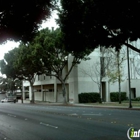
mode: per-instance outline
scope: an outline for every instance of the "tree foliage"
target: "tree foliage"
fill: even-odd
[[[34,85],[35,77],[36,75],[41,72],[41,65],[42,67],[39,57],[36,56],[39,56],[35,54],[34,51],[35,50],[37,49],[37,45],[34,45],[34,46],[30,43],[25,44],[21,43],[18,48],[16,48],[10,51],[4,55],[4,59],[0,61],[0,65],[2,74],[4,74],[13,81],[17,79],[21,80],[25,80],[29,81],[30,85],[32,89],[32,102],[34,102],[33,83]]]
[[[55,5],[56,1],[57,0],[29,0],[31,1],[23,0],[19,0],[21,1],[15,0],[6,0],[4,1],[0,1],[0,43],[1,43],[9,39],[13,39],[16,41],[17,41],[21,40],[26,42],[31,40],[36,32],[39,26],[42,22],[42,20],[48,18],[50,15],[51,11]]]
[[[140,50],[131,45],[126,42],[128,40],[132,41],[137,40],[140,36],[140,23],[139,19],[140,7],[140,1],[138,0],[133,1],[131,0],[127,1],[127,2],[123,0],[112,0],[114,1],[109,0],[103,1],[105,0],[70,0],[72,1],[66,0],[61,0],[61,3],[62,7],[59,11],[59,14],[60,20],[58,21],[62,30],[64,34],[65,43],[67,47],[68,50],[71,50],[79,52],[80,51],[85,50],[85,48],[93,49],[100,45],[101,46],[106,46],[106,47],[110,46],[114,47],[115,46],[117,50],[124,44],[131,48],[132,49],[138,52],[140,52]]]
[[[46,67],[46,73],[50,74],[50,71],[55,72],[53,73],[58,74],[62,73],[62,71],[67,64],[70,57],[70,56],[74,56],[73,57],[72,65],[74,65],[78,63],[80,63],[80,61],[86,58],[86,55],[88,55],[88,52],[83,52],[79,53],[69,52],[64,48],[66,48],[64,42],[62,33],[60,29],[53,30],[49,30],[48,28],[41,30],[35,38],[32,45],[34,46],[37,45],[38,47],[39,48],[34,50],[34,54],[40,56],[40,59],[42,63],[42,66],[43,64],[45,69]],[[57,75],[56,77],[61,81],[61,80]]]
[[[86,59],[86,55],[88,55],[88,51],[86,52],[77,53],[73,52],[69,52],[65,49],[65,45],[63,39],[63,35],[60,29],[52,30],[50,30],[46,28],[46,29],[41,30],[34,40],[33,43],[34,43],[33,47],[36,44],[38,46],[38,50],[35,49],[34,52],[36,55],[40,56],[40,59],[42,63],[42,71],[48,76],[55,76],[62,84],[63,96],[66,97],[65,84],[66,81],[70,73],[76,64],[79,64],[81,61],[82,60]],[[71,58],[71,65],[68,66],[68,60],[69,62]],[[65,70],[65,74],[63,73]]]
[[[29,42],[29,44],[25,44],[21,43],[18,48],[17,54],[17,58],[18,59],[14,60],[14,65],[13,65],[16,70],[17,70],[19,71],[15,74],[17,74],[16,76],[22,79],[25,79],[29,81],[33,79],[34,75],[38,73],[39,72],[41,67],[40,68],[41,64],[40,61],[37,56],[38,55],[35,55],[33,51],[34,51],[35,48],[36,50],[36,46],[32,46]]]
[[[22,87],[22,81],[18,79],[13,80],[12,78],[8,78],[0,77],[0,90],[3,91],[9,91],[13,93],[13,91],[18,90],[16,89],[20,89],[21,91]]]
[[[4,55],[4,59],[0,60],[0,69],[1,73],[6,75],[7,78],[10,78],[15,79],[18,71],[14,66],[15,60],[17,60],[17,56],[18,58],[17,53],[18,48],[14,48],[14,49],[8,52]]]
[[[65,97],[65,83],[70,73],[75,65],[79,63],[86,58],[85,54],[88,55],[87,52],[83,52],[79,53],[71,52],[71,53],[66,50],[63,41],[63,37],[62,33],[60,29],[52,30],[50,30],[47,28],[38,32],[34,39],[30,42],[25,44],[26,43],[21,43],[18,48],[11,51],[7,54],[5,55],[5,59],[1,61],[1,70],[2,70],[4,74],[10,73],[12,76],[12,72],[15,72],[15,77],[19,78],[20,79],[24,79],[29,81],[32,88],[35,80],[35,75],[43,74],[43,73],[47,75],[48,76],[54,76],[62,83],[63,87],[63,94]],[[34,103],[34,94],[32,89],[32,100]],[[71,58],[71,66],[70,64],[68,68],[68,62]],[[65,70],[65,74],[63,73]]]

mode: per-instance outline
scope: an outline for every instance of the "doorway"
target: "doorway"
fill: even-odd
[[[104,103],[106,100],[106,82],[102,82],[102,99]]]
[[[136,98],[136,88],[131,88],[131,97],[132,99]]]

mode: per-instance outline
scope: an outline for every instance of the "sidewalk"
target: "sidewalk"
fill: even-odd
[[[97,103],[93,104],[95,103],[91,104],[88,104],[84,103],[86,104],[80,103],[66,103],[68,104],[60,103],[49,103],[45,102],[35,101],[35,104],[49,105],[52,106],[50,105],[57,106],[74,106],[81,107],[79,106],[84,107],[88,107],[103,108],[108,108],[113,109],[111,108],[117,109],[121,109],[136,110],[140,110],[140,102],[138,107],[137,105],[136,107],[136,105],[132,103],[132,108],[129,108],[129,104],[125,104],[125,106],[122,104],[115,105],[117,104],[114,105],[113,103],[109,103],[109,106],[108,103],[96,104]]]
[[[112,108],[116,109],[120,109],[133,110],[140,110],[140,103],[134,104],[132,102],[132,108],[129,108],[129,104],[124,104],[124,103],[116,105],[118,104],[116,102],[114,106],[114,103],[104,103],[100,104],[96,103],[90,104],[86,103],[88,104],[84,103],[86,104],[80,103],[66,103],[68,104],[60,103],[55,103],[45,102],[39,101],[35,101],[35,104],[41,105],[54,106],[74,106],[72,107],[76,106],[87,107],[104,108],[108,108],[112,109]],[[31,104],[29,100],[24,100],[23,103],[26,104]],[[18,103],[22,103],[20,99],[18,102]]]
[[[132,108],[129,108],[129,104],[128,106],[119,106],[107,105],[103,104],[99,105],[95,105],[81,104],[74,104],[74,106],[81,106],[88,107],[101,108],[106,108],[110,109],[108,108],[113,109],[120,109],[133,110],[140,110],[140,107],[137,107],[132,105]]]

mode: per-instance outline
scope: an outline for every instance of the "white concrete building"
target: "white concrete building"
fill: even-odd
[[[70,102],[78,103],[78,94],[85,92],[98,92],[99,94],[99,88],[100,68],[100,57],[102,56],[99,48],[94,50],[89,56],[92,59],[85,61],[83,61],[79,64],[74,67],[68,78],[66,82],[67,96],[67,100]],[[54,77],[52,77],[44,75],[39,75],[41,76],[37,76],[34,84],[35,96],[35,100],[41,101],[56,102],[62,102],[63,98],[61,88],[62,87],[60,82]],[[131,91],[132,98],[139,97],[140,97],[140,64],[140,58],[139,54],[136,53],[131,50],[130,53],[130,69],[131,89],[132,93]],[[123,61],[121,65],[122,78],[123,80],[121,83],[121,90],[122,92],[126,92],[128,97],[129,97],[128,78],[127,57],[126,48],[125,46],[122,48],[123,52],[120,56],[121,60],[123,57]],[[102,99],[107,102],[110,101],[110,92],[118,92],[118,82],[116,81],[115,83],[109,82],[109,78],[106,74],[102,79],[102,86],[101,84],[102,90]],[[31,101],[31,96],[29,82],[25,81],[24,80],[23,85],[24,89],[23,92],[25,91],[25,87],[29,87],[29,98]],[[111,65],[111,63],[116,64],[112,61],[115,61],[114,56],[109,63],[110,70],[113,69],[117,69],[117,66],[113,65]],[[71,59],[68,63],[68,65],[65,70],[64,73],[69,69],[71,64]],[[111,56],[107,53],[105,53],[104,58],[108,58]],[[140,45],[138,41],[134,44]],[[22,97],[25,98],[25,95]],[[106,71],[106,69],[103,70]]]

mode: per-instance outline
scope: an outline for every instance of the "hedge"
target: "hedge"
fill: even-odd
[[[119,92],[111,92],[110,94],[110,98],[112,102],[116,102],[119,101]],[[126,94],[126,92],[121,92],[121,101],[126,100],[127,99]]]
[[[136,97],[136,98],[130,100],[135,101],[140,101],[140,97]]]
[[[90,103],[99,102],[100,100],[100,94],[96,92],[92,92],[88,93],[82,93],[78,95],[79,99],[79,103]]]

